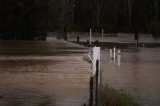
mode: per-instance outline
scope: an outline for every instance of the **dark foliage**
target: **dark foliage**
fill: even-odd
[[[45,38],[46,32],[51,31],[60,30],[62,31],[65,27],[67,31],[88,31],[90,27],[95,31],[99,31],[103,28],[107,32],[138,32],[151,33],[155,35],[155,36],[159,36],[160,32],[159,28],[160,28],[160,0],[0,0],[0,37],[8,39],[32,39],[36,36],[42,35],[42,39]]]
[[[48,4],[47,0],[1,0],[0,3],[0,30],[2,38],[7,39],[17,39],[15,40],[22,39],[20,40],[27,39],[25,40],[33,39],[34,36],[43,35],[45,34],[47,26],[47,15],[45,15],[48,11]]]

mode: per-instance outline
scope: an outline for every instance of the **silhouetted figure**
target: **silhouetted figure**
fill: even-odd
[[[98,46],[99,41],[97,39],[94,43],[94,46]]]
[[[77,36],[77,43],[79,43],[79,36]]]
[[[86,46],[89,46],[90,44],[89,40],[87,40],[87,42]]]
[[[137,47],[138,45],[138,40],[139,38],[138,33],[135,33],[135,43]]]

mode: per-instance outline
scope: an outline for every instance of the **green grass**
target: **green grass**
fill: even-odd
[[[137,106],[137,105],[132,98],[119,91],[106,87],[104,87],[102,91],[102,95],[100,101],[101,99],[100,103],[101,101],[101,106]]]

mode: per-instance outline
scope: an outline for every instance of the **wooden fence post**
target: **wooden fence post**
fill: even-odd
[[[92,62],[92,68],[93,72],[91,77],[90,78],[90,93],[89,102],[89,106],[98,106],[99,104],[99,93],[101,81],[101,77],[100,64],[100,47],[93,47],[93,56],[91,59],[90,55],[88,55]]]
[[[96,86],[95,91],[95,106],[98,106],[99,97],[98,99],[99,95],[99,60],[97,60],[96,63],[96,73],[95,78],[96,76],[95,81],[96,79],[95,88]]]
[[[93,77],[90,77],[90,95],[89,102],[89,106],[93,106]]]

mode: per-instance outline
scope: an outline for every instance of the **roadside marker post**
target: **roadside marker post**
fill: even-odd
[[[92,29],[90,27],[90,47],[92,43]]]

